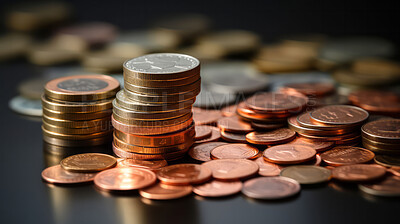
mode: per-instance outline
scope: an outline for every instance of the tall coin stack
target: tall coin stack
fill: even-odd
[[[70,147],[83,147],[103,145],[111,142],[112,138],[112,127],[111,123],[112,105],[112,101],[120,87],[118,81],[110,76],[102,75],[78,75],[59,78],[49,81],[45,86],[45,92],[42,96],[43,114],[43,138],[45,142],[55,146]]]
[[[114,133],[113,150],[118,157],[145,160],[155,160],[159,159],[174,160],[183,157],[193,143],[195,133],[192,115],[192,105],[200,91],[200,62],[196,58],[182,54],[162,53],[160,54],[151,54],[135,58],[127,61],[123,64],[124,76],[124,90],[119,91],[113,103],[113,111],[112,122],[115,129]]]

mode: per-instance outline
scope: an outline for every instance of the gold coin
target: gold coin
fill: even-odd
[[[69,128],[57,126],[50,124],[49,124],[44,121],[43,122],[43,128],[51,132],[60,133],[58,134],[77,135],[82,135],[95,134],[101,132],[109,131],[112,130],[113,126],[112,128],[111,122],[105,124],[105,126],[99,126],[101,125],[91,127],[77,128]]]
[[[42,116],[43,122],[44,122],[48,124],[60,127],[71,128],[88,128],[97,126],[106,127],[111,127],[111,116],[104,117],[104,118],[89,120],[76,121],[70,120],[66,120],[49,117],[45,115]]]
[[[116,158],[112,156],[106,154],[96,153],[87,153],[83,154],[79,154],[68,157],[62,160],[60,164],[65,170],[73,172],[96,172],[111,168],[115,166],[116,166],[117,162]]]
[[[41,98],[42,102],[42,106],[47,109],[66,113],[73,113],[77,112],[86,113],[96,112],[111,109],[112,107],[112,100],[109,99],[105,100],[98,101],[80,102],[74,102],[58,101],[52,100],[48,98],[44,95],[43,94]]]
[[[64,147],[75,147],[79,149],[81,147],[86,147],[95,146],[106,145],[112,142],[112,135],[111,131],[107,136],[101,136],[96,138],[84,139],[77,140],[69,139],[65,139],[57,137],[53,137],[46,135],[44,131],[43,132],[43,141],[52,145],[54,145]]]
[[[102,131],[104,132],[98,132],[91,134],[84,134],[78,135],[80,134],[64,134],[50,131],[44,128],[44,126],[42,126],[43,135],[47,135],[45,136],[56,138],[70,140],[80,140],[93,139],[97,138],[106,137],[112,134],[112,130]]]
[[[331,171],[328,169],[321,167],[317,166],[305,165],[298,165],[294,166],[291,166],[283,169],[280,174],[282,176],[290,178],[295,180],[301,184],[316,184],[329,181],[331,178]]]
[[[63,113],[58,111],[50,110],[46,108],[43,108],[43,115],[45,115],[52,118],[64,120],[79,121],[91,120],[103,118],[108,117],[110,117],[112,113],[112,110],[107,110],[98,112],[90,113]]]

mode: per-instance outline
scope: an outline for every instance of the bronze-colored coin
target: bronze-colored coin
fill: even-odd
[[[332,170],[332,177],[336,179],[341,181],[352,182],[363,182],[370,181],[378,179],[382,177],[386,174],[386,168],[383,167],[378,165],[370,164],[354,164],[352,165],[348,165],[336,167]]]
[[[255,160],[254,161],[258,164],[259,168],[258,174],[261,176],[279,176],[280,172],[284,168],[274,163],[272,163],[265,161],[263,157],[260,157]]]
[[[331,170],[322,167],[306,165],[295,165],[297,166],[292,166],[284,168],[279,175],[290,178],[295,180],[301,184],[316,184],[329,181],[331,178]]]
[[[231,132],[236,133],[247,133],[253,131],[253,129],[249,123],[243,120],[238,116],[232,116],[230,117],[225,117],[218,120],[218,127],[223,131]]]
[[[383,150],[395,151],[399,151],[400,153],[399,146],[400,144],[386,143],[378,141],[374,141],[367,138],[363,136],[362,139],[363,144],[367,144]]]
[[[387,170],[387,171],[394,175],[398,177],[400,177],[400,167],[392,167],[388,169]]]
[[[193,119],[195,120],[195,124],[198,125],[211,125],[217,123],[217,122],[222,116],[220,111],[218,110],[206,110],[194,107],[193,110]]]
[[[78,75],[74,76],[70,76],[58,78],[53,80],[49,82],[45,85],[45,93],[47,97],[56,99],[60,100],[71,101],[87,101],[100,100],[115,97],[115,95],[119,89],[119,83],[116,79],[109,76],[103,75]]]
[[[211,178],[212,172],[209,168],[200,165],[194,164],[175,164],[177,165],[166,166],[168,167],[161,168],[157,174],[158,179],[163,183],[173,185],[180,185],[199,184],[205,182]]]
[[[281,128],[272,131],[262,132],[252,132],[246,135],[246,140],[251,143],[253,144],[264,145],[272,145],[286,143],[291,141],[295,138],[296,134],[294,131],[286,128]]]
[[[347,130],[354,130],[356,127],[357,129],[360,128],[356,125],[321,125],[314,122],[315,123],[312,122],[311,117],[309,112],[302,114],[297,117],[297,121],[300,126],[307,128],[315,129],[324,130],[335,132],[336,130],[336,133],[341,134],[345,132],[347,132]]]
[[[115,120],[127,125],[138,126],[152,126],[156,127],[165,126],[169,126],[180,123],[187,120],[192,118],[192,114],[189,112],[173,118],[171,118],[160,120],[145,120],[125,118],[115,113],[112,116]]]
[[[211,137],[212,132],[212,128],[211,126],[203,125],[199,125],[195,126],[195,135],[194,139],[196,140],[200,140],[205,139]]]
[[[212,133],[210,137],[200,140],[195,141],[196,144],[204,143],[209,142],[211,142],[219,140],[221,136],[220,131],[217,127],[212,127]]]
[[[396,167],[396,166],[400,167],[400,156],[396,156],[390,155],[392,156],[386,155],[376,155],[374,159],[375,163],[376,163],[383,166],[388,167]]]
[[[48,98],[44,95],[43,94],[41,98],[42,102],[42,106],[50,110],[62,112],[67,113],[76,113],[74,112],[86,113],[97,112],[112,109],[112,100],[110,99],[96,101],[82,102],[72,102],[62,101],[52,100]]]
[[[232,104],[234,105],[227,106],[221,109],[221,112],[224,117],[228,117],[233,116],[237,114],[236,112],[237,108],[237,104]]]
[[[112,130],[112,126],[110,123],[106,123],[106,125],[102,126],[85,127],[81,128],[67,128],[49,124],[44,121],[43,122],[43,129],[56,133],[70,135],[85,135],[96,134],[100,132],[104,132]]]
[[[81,172],[85,173],[90,172],[96,172],[112,168],[112,167],[116,166],[117,162],[116,158],[112,156],[106,154],[96,153],[86,153],[84,154],[79,154],[70,156],[62,160],[60,164],[65,170],[73,172]]]
[[[154,171],[156,171],[163,167],[167,166],[168,165],[166,160],[143,160],[131,159],[127,158],[129,159],[120,159],[122,160],[118,162],[118,166],[123,166],[140,168],[147,169]]]
[[[136,168],[128,167],[122,168],[115,168],[103,171],[97,174],[94,180],[95,185],[100,188],[106,190],[115,191],[119,191],[134,190],[144,188],[151,185],[155,183],[157,179],[155,173],[149,170],[145,169]]]
[[[65,113],[57,111],[46,109],[48,108],[43,108],[43,115],[45,115],[52,118],[64,120],[81,121],[91,120],[103,118],[108,117],[110,117],[112,113],[111,109],[98,112],[88,113]]]
[[[0,36],[0,61],[5,61],[14,59],[20,57],[25,54],[26,54],[31,45],[32,45],[33,39],[31,36],[25,34],[15,33],[11,33]],[[25,97],[29,98],[40,99],[40,95],[38,93],[37,88],[28,90],[23,90],[19,87],[19,93]],[[43,90],[43,83],[40,88],[41,93]],[[35,82],[35,86],[38,87],[36,84],[38,82]],[[30,93],[35,93],[31,95]]]
[[[66,120],[49,117],[45,115],[42,116],[43,122],[44,122],[48,124],[60,127],[69,128],[89,128],[97,126],[104,127],[110,127],[112,126],[111,121],[111,117],[112,116],[103,118],[90,120],[75,121],[71,120]],[[104,129],[106,128],[101,128]]]
[[[377,141],[385,143],[389,143],[400,144],[400,119],[386,119],[382,120],[378,120],[370,122],[366,124],[361,128],[363,137],[376,141]]]
[[[207,142],[205,143],[197,144],[192,147],[189,151],[188,153],[190,157],[196,160],[205,162],[211,160],[211,155],[210,153],[212,149],[219,146],[228,144],[229,143],[221,142]]]
[[[32,79],[28,79],[21,82],[18,86],[18,92],[24,97],[30,99],[41,99],[42,96],[44,91],[44,85],[46,84],[47,80],[43,78],[36,78]],[[0,50],[0,60],[2,57],[2,53]],[[1,38],[0,40],[0,46],[1,44]],[[10,42],[14,41],[13,39],[12,41],[8,41]]]
[[[125,158],[143,160],[164,160],[162,159],[169,161],[180,159],[185,156],[189,148],[183,150],[170,152],[167,153],[151,154],[136,153],[127,151],[118,147],[113,144],[112,146],[114,154],[121,158]]]
[[[187,128],[163,135],[134,135],[122,132],[118,130],[114,130],[115,137],[128,144],[146,147],[162,147],[181,144],[185,143],[187,141],[192,141],[194,134],[195,134],[194,129],[194,124]]]
[[[357,105],[358,106],[372,113],[389,114],[395,114],[400,113],[400,97],[399,100],[397,102],[383,101],[378,101],[366,100]]]
[[[345,105],[334,105],[330,106],[326,106],[315,110],[310,113],[311,120],[317,123],[339,125],[351,125],[360,124],[367,120],[369,115],[368,112],[358,107]]]
[[[366,163],[370,161],[374,158],[375,154],[372,152],[366,149],[357,147],[349,146],[337,146],[332,149],[322,153],[321,156],[322,160],[327,164],[334,166],[338,166],[355,164]]]
[[[348,97],[351,102],[356,105],[360,105],[359,104],[366,100],[373,101],[381,101],[381,99],[384,99],[390,102],[396,102],[399,100],[399,96],[392,92],[386,91],[377,90],[373,90],[367,89],[369,90],[359,90],[351,92]]]
[[[393,197],[400,196],[400,177],[398,176],[388,175],[390,176],[385,177],[385,179],[379,182],[370,184],[363,184],[359,185],[359,189],[364,192],[372,195],[381,196]]]
[[[319,106],[338,105],[345,105],[350,104],[347,95],[345,95],[334,93],[336,94],[333,94],[319,98],[314,99],[310,99],[309,104],[310,106],[321,107]]]
[[[257,154],[258,155],[259,151],[257,148],[244,144],[237,143],[235,144],[228,144],[219,146],[210,151],[211,157],[211,158],[216,159],[251,159],[256,158]]]
[[[216,160],[207,161],[201,165],[207,167],[212,170],[212,174],[213,178],[220,180],[236,180],[245,179],[254,175],[257,174],[259,168],[257,164],[253,161],[245,159],[220,159]]]
[[[48,131],[50,130],[47,130],[42,126],[43,135],[45,135],[49,137],[62,139],[69,140],[83,140],[99,138],[106,137],[110,135],[112,135],[112,130],[108,130],[103,132],[97,132],[93,134],[82,135],[76,134],[64,134]]]
[[[144,79],[132,78],[131,76],[127,75],[124,76],[124,81],[127,83],[137,86],[148,87],[152,87],[152,88],[156,87],[163,88],[170,87],[174,87],[188,85],[196,81],[200,78],[200,74],[194,74],[194,75],[177,79],[159,80],[152,80]]]
[[[312,147],[302,145],[290,144],[286,144],[282,145],[279,145],[270,147],[265,150],[263,156],[265,160],[273,163],[280,164],[297,164],[305,162],[311,160],[315,158],[316,152]]]
[[[246,134],[234,133],[223,131],[221,131],[221,138],[225,140],[225,141],[237,143],[247,143],[246,138]]]
[[[295,131],[300,135],[310,136],[310,138],[313,138],[318,139],[319,136],[329,136],[334,138],[332,141],[335,141],[337,135],[342,135],[354,133],[360,128],[357,126],[353,128],[345,129],[327,130],[312,128],[308,128],[301,126],[300,125],[298,121],[296,116],[287,119],[288,124],[289,128]]]
[[[129,98],[134,101],[136,101],[144,103],[174,103],[192,100],[200,93],[200,88],[190,91],[176,94],[164,95],[151,95],[134,92],[124,89],[124,94]]]
[[[125,81],[124,88],[130,91],[131,92],[150,95],[158,96],[169,95],[182,94],[180,93],[190,92],[197,89],[201,88],[201,78],[199,78],[199,79],[192,83],[185,85],[180,86],[158,87],[147,87],[135,85]]]
[[[201,185],[197,185],[193,187],[193,192],[198,195],[205,197],[223,197],[235,194],[241,191],[242,187],[242,182],[238,181],[234,181],[228,182],[224,181],[212,180],[212,181],[205,183]]]
[[[260,177],[254,178],[249,180],[245,182],[243,186],[242,193],[251,198],[260,199],[273,200],[280,199],[292,196],[300,192],[301,187],[299,183],[291,178],[283,177]]]
[[[284,122],[287,117],[291,116],[291,113],[286,111],[282,112],[272,112],[261,113],[252,109],[248,107],[247,107],[245,102],[242,102],[238,104],[237,109],[237,114],[244,118],[260,122],[275,123],[279,123]]]
[[[254,129],[259,130],[271,130],[281,128],[285,126],[287,124],[283,123],[263,123],[255,122],[251,122],[251,125]]]
[[[158,183],[151,186],[139,190],[139,194],[143,197],[148,199],[161,200],[168,200],[180,198],[188,195],[192,193],[192,186],[189,185],[185,186],[176,186],[159,183]]]
[[[307,83],[292,83],[284,85],[280,90],[280,91],[289,93],[293,92],[296,93],[300,93],[307,96],[311,96],[316,97],[326,95],[334,91],[335,89],[334,85],[332,83],[322,82],[311,82]]]
[[[264,93],[257,94],[252,97],[247,99],[245,102],[248,107],[255,110],[267,112],[267,111],[271,112],[284,111],[300,111],[306,105],[308,101],[307,97],[302,94],[292,94],[268,92]]]
[[[310,140],[305,138],[299,137],[297,137],[292,141],[288,144],[296,144],[309,146],[313,148],[318,152],[322,152],[332,148],[335,144],[334,142],[324,141],[318,141]]]
[[[354,132],[349,134],[340,135],[332,136],[320,136],[308,134],[306,134],[299,132],[298,135],[305,138],[318,141],[334,141],[336,145],[337,144],[338,144],[337,142],[343,141],[351,139],[353,140],[356,138],[360,137],[360,135],[358,132]]]
[[[97,173],[78,173],[70,172],[64,169],[59,165],[57,165],[49,167],[42,171],[42,178],[46,181],[50,183],[59,184],[75,184],[89,182],[93,181]]]

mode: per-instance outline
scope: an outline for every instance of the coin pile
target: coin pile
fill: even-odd
[[[112,127],[111,123],[112,103],[116,93],[119,89],[119,82],[115,79],[109,76],[103,75],[77,75],[75,76],[70,76],[54,79],[48,82],[45,86],[45,92],[42,96],[43,116],[43,140],[48,143],[53,145],[69,147],[76,147],[102,145],[110,142],[112,137]]]
[[[351,92],[348,97],[352,104],[360,107],[366,110],[371,114],[384,115],[394,117],[400,117],[400,96],[394,92],[377,90],[356,90],[358,91]]]
[[[364,147],[374,152],[379,154],[394,155],[400,155],[400,150],[399,152],[400,144],[400,119],[381,119],[383,120],[378,120],[366,123],[361,129],[362,133],[362,142]]]
[[[360,128],[369,116],[368,112],[358,107],[345,105],[334,105],[322,107],[310,112],[304,113],[298,116],[290,117],[288,121],[289,128],[297,132],[302,137],[313,140],[335,142],[336,145],[357,145],[360,140]]]
[[[161,159],[174,160],[183,157],[193,143],[195,134],[192,113],[192,106],[197,95],[200,91],[200,63],[196,58],[180,54],[163,53],[159,54],[151,54],[135,58],[127,61],[123,64],[124,74],[124,89],[118,92],[116,98],[113,102],[113,109],[112,122],[115,129],[114,135],[113,148],[115,154],[120,157],[147,160]]]

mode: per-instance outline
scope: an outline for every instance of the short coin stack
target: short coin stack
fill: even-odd
[[[124,83],[125,89],[118,92],[113,104],[113,110],[112,123],[115,128],[113,146],[114,153],[119,157],[146,160],[154,160],[159,159],[174,160],[183,157],[193,143],[195,134],[192,113],[192,105],[200,90],[200,63],[196,58],[182,54],[162,53],[142,56],[126,61],[123,66],[124,72]]]
[[[111,142],[112,136],[112,127],[111,123],[112,103],[116,93],[119,89],[119,82],[115,79],[109,76],[103,75],[80,75],[59,78],[49,81],[45,86],[45,92],[42,97],[43,113],[43,124],[42,128],[44,141],[53,145],[68,147],[79,147],[101,145]]]
[[[381,119],[383,120],[378,120],[366,123],[361,129],[362,133],[362,142],[364,147],[378,154],[396,155],[400,155],[400,135],[399,131],[400,127],[400,119]]]
[[[336,145],[357,145],[360,140],[360,134],[359,132],[360,128],[369,116],[368,112],[358,107],[345,105],[333,105],[319,108],[313,111],[302,114],[288,119],[289,128],[297,132],[301,136],[313,140],[335,142]]]

